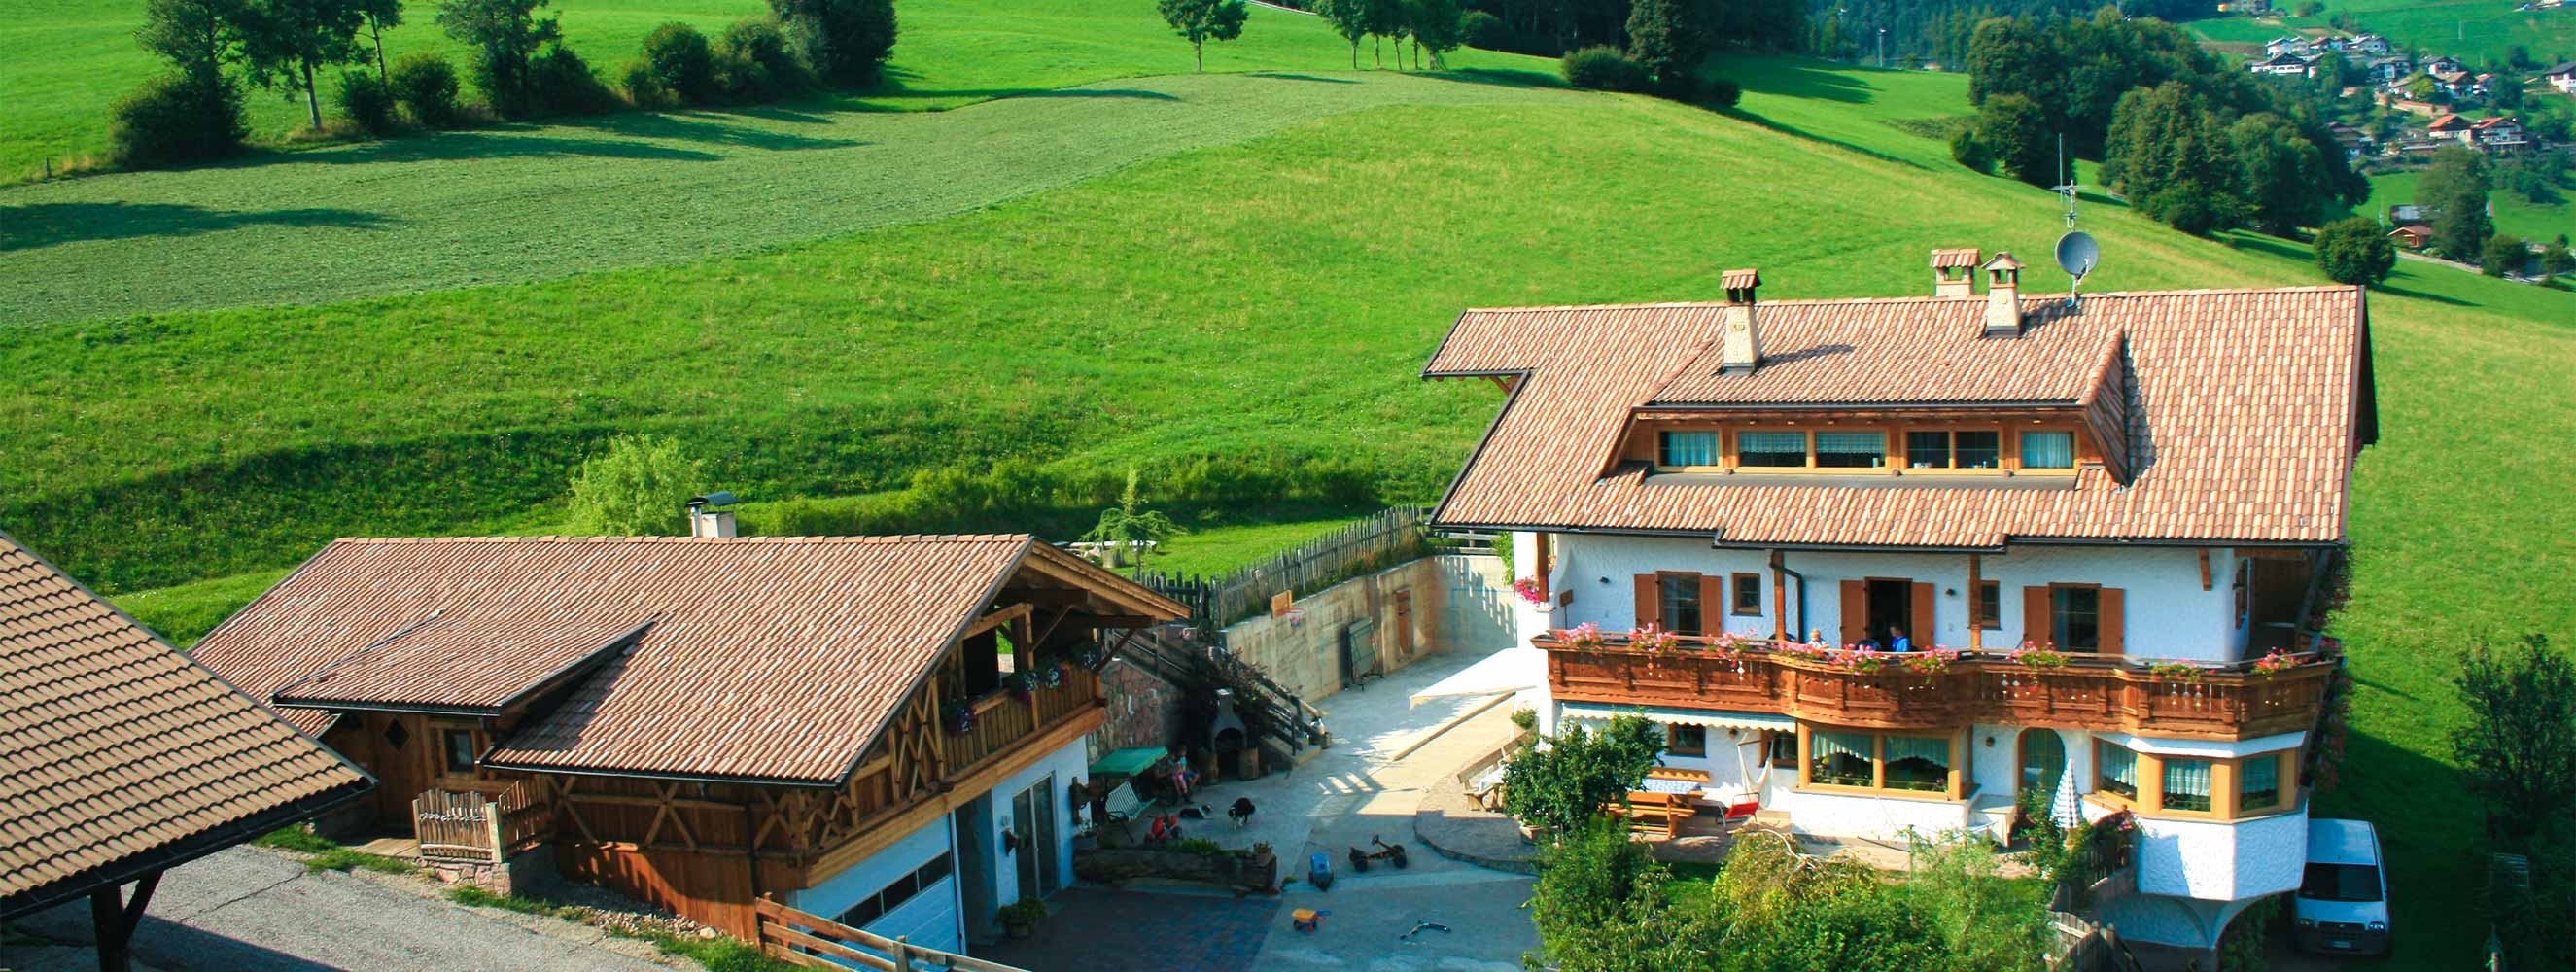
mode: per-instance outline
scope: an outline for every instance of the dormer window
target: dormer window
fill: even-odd
[[[2064,431],[2025,431],[2020,434],[2020,466],[2026,469],[2071,469],[2075,466],[2073,432]]]
[[[1719,432],[1711,431],[1669,431],[1661,433],[1658,458],[1659,465],[1668,468],[1717,468],[1721,465]]]
[[[1745,431],[1737,433],[1737,461],[1739,466],[1747,468],[1807,468],[1807,433],[1792,431]]]
[[[1816,449],[1816,466],[1820,468],[1883,468],[1886,463],[1886,433],[1873,432],[1818,432],[1815,437]]]
[[[1987,430],[1951,431],[1946,429],[1907,432],[1907,468],[1922,470],[1961,469],[1997,469],[2001,465],[2000,432]]]

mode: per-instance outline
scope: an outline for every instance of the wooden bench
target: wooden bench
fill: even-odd
[[[1696,809],[1688,797],[1683,795],[1633,791],[1628,794],[1626,808],[1614,810],[1627,818],[1632,835],[1655,840],[1671,840],[1683,823],[1695,816]]]

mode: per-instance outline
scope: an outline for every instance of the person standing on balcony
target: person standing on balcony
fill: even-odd
[[[1910,642],[1901,627],[1891,625],[1887,630],[1886,650],[1896,654],[1911,651]]]

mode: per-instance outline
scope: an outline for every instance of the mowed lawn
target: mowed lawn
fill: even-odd
[[[1006,456],[1088,471],[1186,457],[1269,452],[1376,462],[1392,498],[1427,498],[1456,469],[1500,402],[1482,383],[1421,384],[1413,376],[1460,307],[1710,298],[1723,267],[1760,266],[1774,299],[1919,293],[1927,248],[1963,244],[2042,255],[2062,227],[2050,193],[1958,170],[1937,143],[1884,122],[1964,112],[1954,79],[1780,62],[1778,79],[1753,60],[1725,68],[1749,85],[1740,117],[1622,96],[1479,105],[1394,105],[1306,121],[1265,136],[1142,162],[1086,181],[959,215],[738,257],[309,308],[263,308],[0,330],[0,371],[32,378],[0,387],[0,523],[77,574],[123,589],[283,568],[335,534],[440,532],[546,515],[561,480],[494,472],[491,457],[543,453],[556,464],[606,430],[676,433],[760,496],[867,492],[914,468],[972,468]],[[2343,783],[2314,812],[2378,819],[2394,860],[2402,968],[2469,968],[2483,932],[2475,901],[2478,819],[2438,736],[2459,718],[2446,682],[2457,647],[2477,632],[2570,631],[2576,612],[2558,592],[2575,573],[2549,444],[2576,438],[2576,296],[2410,263],[2371,302],[2383,438],[2356,470],[2354,599],[2339,622],[2360,681]],[[2249,236],[2196,241],[2099,202],[2084,218],[2106,252],[2090,290],[2321,283],[2304,246]]]
[[[2561,188],[2562,200],[2551,203],[2535,203],[2516,193],[2500,187],[2489,193],[2494,223],[2498,232],[2544,242],[2563,234],[2576,236],[2576,206],[2565,197],[2576,196],[2576,185]],[[2389,206],[2415,204],[2420,172],[2404,171],[2371,176],[2372,196],[2364,205],[2354,214],[2383,220]]]
[[[2285,18],[2292,26],[2323,28],[2336,14],[2349,14],[2358,30],[2380,33],[2402,47],[2412,46],[2424,53],[2454,56],[2482,65],[2503,62],[2512,47],[2523,46],[2534,59],[2546,65],[2576,57],[2576,9],[2517,11],[2520,0],[2326,0],[2326,10],[2316,18]]]
[[[898,8],[899,38],[887,83],[879,90],[823,100],[820,104],[858,110],[909,111],[949,108],[1002,96],[1115,78],[1192,71],[1191,49],[1164,26],[1150,0],[1056,0],[1046,3],[1010,3],[999,0],[906,0]],[[143,20],[144,0],[0,0],[0,66],[0,184],[39,174],[47,158],[62,162],[107,154],[107,111],[114,101],[165,66],[132,39]],[[765,0],[563,0],[547,9],[559,16],[566,43],[613,83],[639,54],[641,38],[664,22],[687,22],[712,37],[737,19],[767,12]],[[1351,68],[1349,47],[1302,15],[1257,6],[1241,40],[1208,45],[1209,71]],[[404,25],[385,33],[388,59],[416,50],[437,50],[465,70],[464,49],[444,35],[434,21],[437,0],[406,0]],[[300,90],[292,100],[282,93],[252,89],[247,99],[254,138],[273,140],[307,124]],[[1509,57],[1462,50],[1452,66],[1488,65]]]

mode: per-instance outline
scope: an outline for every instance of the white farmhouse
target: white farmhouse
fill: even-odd
[[[1724,302],[1467,310],[1425,368],[1425,378],[1489,378],[1509,394],[1500,414],[1436,509],[1439,525],[1507,532],[1538,597],[1519,608],[1519,631],[1548,661],[1537,701],[1542,728],[1636,712],[1666,726],[1670,776],[1697,781],[1702,802],[1818,837],[1893,841],[1962,831],[2005,839],[2024,794],[2064,820],[2128,822],[2135,883],[2102,899],[2103,917],[2130,938],[2206,950],[2244,906],[2299,885],[2312,735],[2341,660],[2315,633],[2346,541],[2347,490],[2356,454],[2377,437],[2365,293],[2350,287],[2049,295],[2021,295],[2013,257],[1936,250],[1931,296],[1758,302],[1755,271],[1727,271]]]

